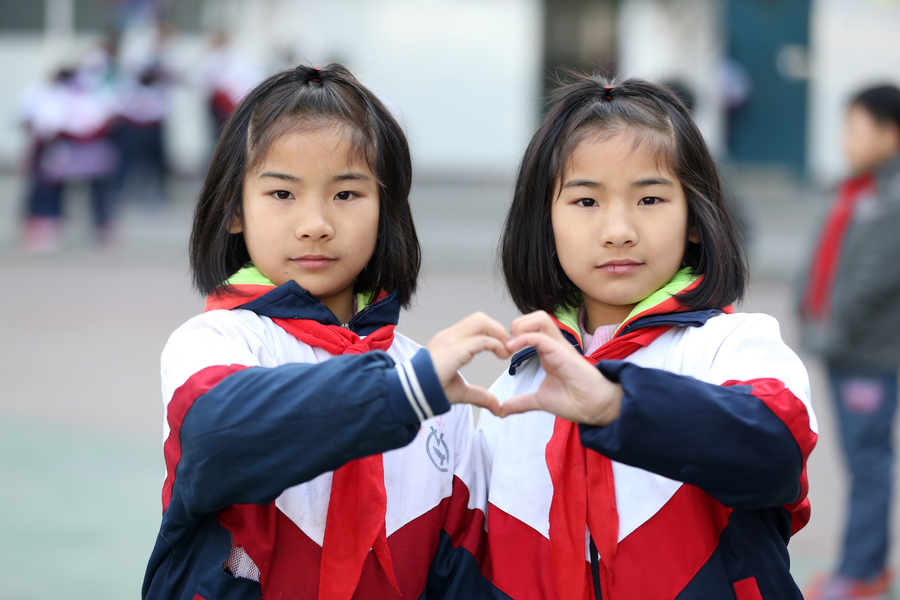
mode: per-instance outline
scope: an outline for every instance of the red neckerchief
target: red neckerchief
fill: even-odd
[[[382,454],[352,460],[334,471],[323,543],[319,582],[319,599],[349,600],[356,590],[368,551],[372,549],[394,590],[400,594],[386,537],[385,517],[386,511],[386,495]],[[362,353],[371,350],[386,350],[392,345],[394,325],[384,326],[362,339],[354,332],[339,326],[322,324],[314,320],[276,318],[272,321],[306,345],[322,348],[334,355]],[[290,578],[271,569],[273,562],[269,557],[275,550],[272,539],[266,539],[255,531],[261,522],[272,522],[262,515],[274,509],[274,502],[268,507],[249,505],[231,505],[219,513],[228,523],[237,545],[241,545],[260,570],[260,583],[265,593],[267,584]],[[272,290],[276,286],[256,285],[234,285],[233,289],[238,293],[207,298],[206,310],[233,309],[246,304]],[[385,292],[381,292],[376,301],[385,298]]]
[[[553,493],[549,516],[549,534],[556,587],[560,598],[578,600],[592,598],[593,582],[589,564],[586,562],[585,531],[589,529],[606,572],[606,581],[611,581],[617,548],[619,519],[617,511],[612,461],[598,452],[586,451],[581,443],[577,424],[556,417],[552,436],[545,449],[545,456],[553,486]],[[614,338],[585,358],[594,364],[602,360],[616,360],[625,358],[637,350],[650,344],[669,329],[670,324],[637,329]],[[691,310],[673,297],[628,320],[625,325],[639,318],[651,315],[676,313]],[[699,278],[682,291],[688,292],[699,284]],[[556,321],[559,327],[568,331],[572,329]],[[723,312],[734,312],[729,305]]]
[[[810,265],[801,307],[801,311],[806,318],[815,320],[828,314],[834,281],[837,273],[843,241],[859,199],[876,190],[876,181],[871,172],[846,181],[842,186],[825,222],[819,242]]]

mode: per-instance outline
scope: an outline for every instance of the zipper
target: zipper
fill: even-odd
[[[596,600],[602,600],[602,592],[600,583],[599,562],[599,554],[591,535],[589,545],[590,553],[591,571]]]
[[[361,316],[366,311],[384,301],[388,298],[387,297],[372,303],[368,305],[364,308],[360,310],[345,324],[341,323],[341,327],[352,330],[352,327],[356,321],[358,321]]]

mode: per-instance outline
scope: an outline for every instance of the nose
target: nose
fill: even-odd
[[[313,202],[298,203],[298,208],[300,213],[295,232],[296,237],[303,240],[316,241],[333,237],[334,233],[334,229],[331,216],[325,203]]]
[[[637,242],[637,232],[634,226],[633,216],[627,208],[619,203],[612,203],[603,217],[603,224],[601,232],[601,238],[604,245],[610,247],[622,247],[633,245]]]

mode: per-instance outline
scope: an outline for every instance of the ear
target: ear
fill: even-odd
[[[888,145],[891,150],[891,155],[900,152],[900,126],[894,123],[890,123],[887,127],[886,136]]]
[[[231,220],[228,229],[229,233],[234,234],[242,233],[243,229],[241,217],[236,214]]]
[[[693,225],[689,233],[688,241],[692,243],[700,243],[701,240],[699,231],[696,225]]]

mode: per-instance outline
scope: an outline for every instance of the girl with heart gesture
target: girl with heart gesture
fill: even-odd
[[[549,111],[525,152],[502,239],[503,269],[509,293],[524,315],[513,323],[507,349],[515,354],[510,369],[490,389],[503,403],[504,420],[485,414],[481,423],[490,481],[488,534],[493,583],[499,597],[633,600],[802,598],[789,572],[787,542],[809,519],[805,465],[817,437],[805,367],[780,338],[778,324],[769,316],[735,313],[731,305],[742,297],[747,275],[740,242],[731,218],[714,160],[690,114],[674,94],[662,86],[635,79],[616,84],[585,75],[558,90]]]
[[[468,403],[499,411],[497,400],[484,389],[466,385],[456,371],[482,350],[507,358],[505,328],[479,313],[436,335],[425,349],[395,331],[400,308],[408,306],[416,285],[421,255],[408,203],[412,166],[404,133],[380,101],[339,64],[319,69],[303,66],[273,75],[249,92],[226,123],[197,204],[189,254],[195,287],[207,297],[206,311],[174,331],[162,355],[166,463],[162,523],[144,580],[143,598],[210,600],[217,598],[419,598],[424,592],[471,597],[492,594],[475,558],[483,556],[485,481]]]

